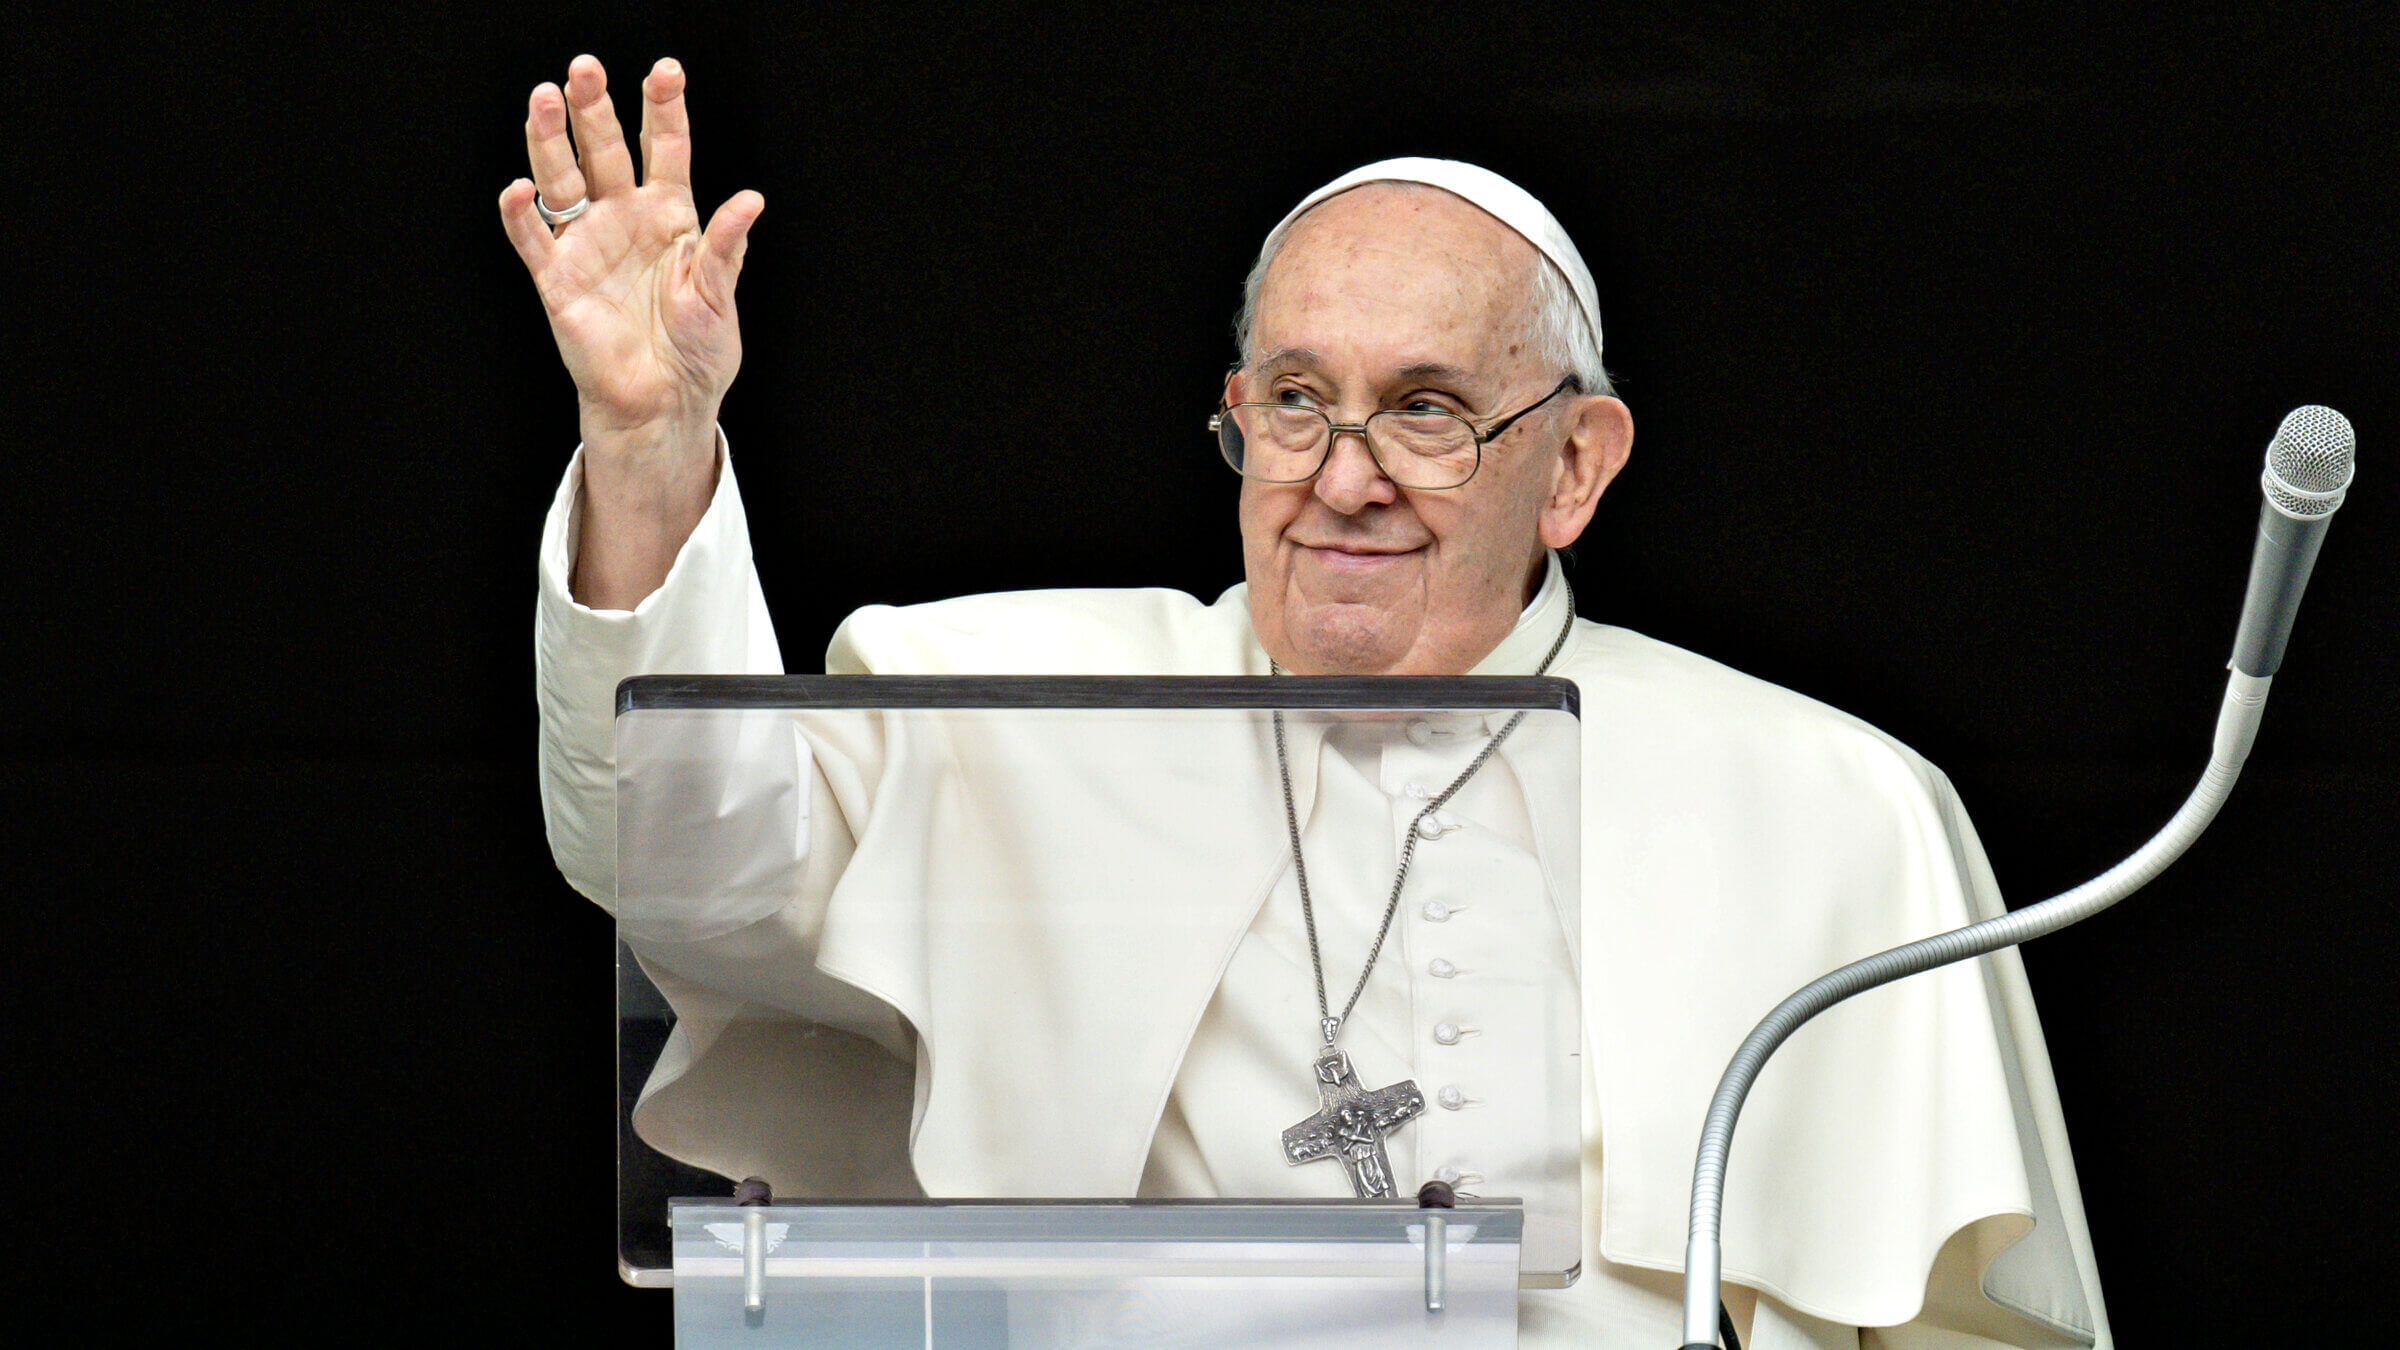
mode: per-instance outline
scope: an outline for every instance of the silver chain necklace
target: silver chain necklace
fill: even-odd
[[[1412,1079],[1375,1090],[1364,1089],[1345,1053],[1335,1045],[1339,1031],[1359,1000],[1392,927],[1417,844],[1429,819],[1465,786],[1525,718],[1523,709],[1513,714],[1466,768],[1416,814],[1404,834],[1400,860],[1379,928],[1352,991],[1338,1016],[1330,1008],[1290,777],[1283,713],[1273,713],[1274,734],[1288,833],[1314,973],[1323,1044],[1312,1069],[1322,1105],[1316,1113],[1282,1132],[1282,1146],[1289,1166],[1329,1157],[1340,1158],[1357,1196],[1392,1198],[1396,1190],[1384,1141],[1396,1128],[1424,1112],[1425,1099]],[[1573,590],[1561,577],[1566,593],[1566,618],[1535,675],[1546,674],[1562,649],[1576,617]],[[1271,662],[1273,673],[1285,673]]]

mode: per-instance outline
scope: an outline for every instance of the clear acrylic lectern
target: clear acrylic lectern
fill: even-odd
[[[1577,980],[1580,739],[1574,686],[1560,680],[1049,677],[655,677],[620,686],[616,738],[621,1270],[632,1284],[673,1286],[679,1346],[1513,1346],[1517,1288],[1564,1286],[1580,1272],[1583,1065]]]

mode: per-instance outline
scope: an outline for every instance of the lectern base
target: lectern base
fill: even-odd
[[[1515,1345],[1522,1213],[1511,1200],[1428,1212],[1409,1202],[1115,1202],[729,1206],[720,1200],[673,1202],[675,1312],[678,1347],[841,1347],[845,1350],[1052,1350],[1064,1347],[1290,1347],[1294,1350],[1436,1346],[1451,1350]]]

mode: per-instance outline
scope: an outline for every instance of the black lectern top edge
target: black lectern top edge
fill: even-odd
[[[650,710],[815,709],[1072,709],[1173,710],[1197,709],[1366,711],[1381,710],[1540,710],[1580,716],[1579,692],[1572,681],[1555,677],[1477,676],[1472,677],[1031,676],[644,675],[628,678],[617,687],[616,714]]]

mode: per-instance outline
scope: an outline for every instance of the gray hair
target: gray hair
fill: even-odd
[[[1531,282],[1528,327],[1536,354],[1548,365],[1574,376],[1585,394],[1614,395],[1613,385],[1603,365],[1598,344],[1569,281],[1555,263],[1535,249],[1535,270]],[[1245,362],[1251,358],[1251,340],[1258,298],[1269,269],[1288,232],[1280,230],[1267,240],[1245,280],[1242,305],[1233,324],[1238,353]]]

